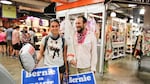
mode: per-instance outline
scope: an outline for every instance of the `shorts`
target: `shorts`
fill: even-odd
[[[13,44],[13,48],[16,50],[20,50],[22,46],[21,44],[17,43],[15,44]]]
[[[1,43],[0,41],[0,45],[6,45],[6,42],[2,41]]]
[[[61,73],[65,73],[66,68],[65,65],[63,65],[59,67],[59,72]]]
[[[143,54],[144,53],[140,50],[136,49],[136,57],[137,55],[142,56]]]
[[[12,40],[7,40],[7,46],[12,46]]]

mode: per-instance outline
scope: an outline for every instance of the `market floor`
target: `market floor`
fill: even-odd
[[[150,74],[149,72],[145,72],[143,71],[139,72],[137,69],[137,61],[134,59],[129,58],[131,57],[123,57],[125,58],[121,58],[109,61],[108,65],[109,63],[108,69],[106,73],[105,72],[103,77],[100,76],[98,72],[94,75],[96,75],[96,80],[97,84],[150,84]],[[21,70],[22,68],[18,59],[14,59],[9,57],[10,56],[0,56],[0,62],[10,73],[16,82],[16,84],[21,84]]]

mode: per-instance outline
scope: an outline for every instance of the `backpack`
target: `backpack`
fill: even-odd
[[[44,50],[45,52],[47,42],[49,37],[51,36],[49,34],[47,37],[46,35],[44,46]],[[64,52],[64,47],[65,39],[63,37],[59,37],[62,38],[62,44],[63,42],[62,46]]]

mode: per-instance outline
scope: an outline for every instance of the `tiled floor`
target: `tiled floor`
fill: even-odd
[[[96,75],[95,73],[96,79],[97,84],[150,84],[150,73],[148,72],[143,72],[145,71],[139,72],[137,69],[137,61],[134,60],[136,59],[130,59],[132,58],[124,57],[126,58],[121,58],[113,60],[110,60],[109,63],[108,71],[106,73],[105,72],[103,77],[102,78],[97,71]],[[16,84],[21,84],[21,70],[22,68],[18,59],[14,59],[9,57],[10,56],[0,56],[0,63],[4,65],[2,66],[6,66],[5,67],[10,73],[16,82]]]

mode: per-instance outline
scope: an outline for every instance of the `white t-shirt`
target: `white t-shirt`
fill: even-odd
[[[63,45],[62,47],[63,43],[62,39],[60,36],[57,40],[53,40],[50,36],[47,41],[47,42],[44,54],[44,65],[47,66],[56,66],[60,67],[60,66],[64,65],[63,54],[63,47],[62,49]],[[46,36],[43,38],[42,38],[41,42],[44,46]]]
[[[89,68],[90,66],[91,70],[92,71],[96,71],[97,57],[97,41],[96,37],[94,33],[90,31],[88,31],[86,35],[85,39],[83,43],[79,44],[77,38],[77,34],[75,34],[74,39],[73,37],[74,41],[75,42],[68,44],[67,51],[67,59],[70,63],[70,60],[75,59],[77,62],[77,66],[75,67],[80,68]]]

